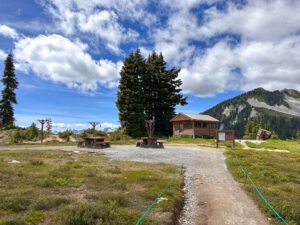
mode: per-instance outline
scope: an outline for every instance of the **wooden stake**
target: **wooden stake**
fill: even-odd
[[[95,135],[96,126],[100,124],[99,122],[89,122],[91,125],[94,133]]]
[[[43,120],[38,120],[41,124],[41,143],[43,143],[43,139],[44,137],[43,138],[44,134],[43,130],[44,128],[44,124],[49,121],[45,119],[41,119]]]

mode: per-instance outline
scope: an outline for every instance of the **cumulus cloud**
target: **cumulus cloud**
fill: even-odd
[[[206,23],[199,29],[199,33],[204,36],[211,36],[226,32],[238,34],[242,35],[243,38],[259,41],[276,41],[287,36],[298,34],[300,30],[300,14],[298,13],[300,8],[300,1],[290,0],[276,0],[272,1],[262,0],[253,0],[248,2],[245,6],[236,5],[231,3],[225,11],[218,10],[214,7],[206,11]]]
[[[231,1],[227,1],[224,9],[217,8],[213,1],[189,0],[184,6],[178,1],[172,2],[172,11],[168,17],[166,25],[155,30],[153,35],[155,39],[155,51],[162,51],[168,61],[182,68],[179,76],[183,81],[183,90],[187,93],[199,96],[211,96],[218,93],[230,90],[247,90],[261,86],[271,90],[287,88],[300,89],[300,59],[299,55],[300,27],[300,2],[291,0],[277,0],[273,1],[263,0],[248,1],[245,5]],[[199,19],[196,8],[203,3],[210,6],[202,9],[203,18]]]
[[[0,35],[14,39],[18,39],[19,37],[19,35],[16,30],[8,26],[4,25],[0,25]]]
[[[90,125],[87,123],[54,123],[52,124],[53,128],[60,130],[73,129],[85,129],[90,128]],[[113,130],[117,129],[120,125],[108,122],[102,122],[100,128],[102,130]]]
[[[89,125],[84,123],[74,123],[70,124],[66,123],[53,123],[52,126],[53,128],[57,128],[72,129],[85,129],[89,127]]]
[[[292,0],[259,0],[243,1],[205,0],[170,1],[166,0],[160,1],[154,12],[153,7],[156,1],[138,0],[119,1],[115,0],[38,0],[54,19],[56,26],[66,37],[54,35],[17,39],[15,51],[18,69],[26,71],[31,70],[42,78],[62,83],[82,91],[95,91],[99,84],[114,88],[118,81],[118,72],[121,66],[121,62],[116,63],[109,60],[103,59],[96,61],[87,53],[88,49],[87,45],[82,42],[87,37],[95,40],[94,44],[98,46],[99,42],[116,54],[122,53],[122,44],[129,42],[136,42],[141,45],[146,42],[145,46],[141,46],[141,50],[144,57],[153,50],[163,53],[168,63],[173,66],[182,68],[180,76],[183,82],[182,88],[185,93],[200,96],[211,96],[217,93],[232,90],[247,90],[261,86],[271,90],[286,88],[294,88],[299,89],[300,79],[299,43],[300,39],[300,1]],[[0,34],[15,38],[17,33],[10,27],[0,27]],[[70,41],[76,38],[81,38],[81,41]],[[126,49],[133,47],[129,44]]]
[[[106,47],[115,53],[121,53],[120,45],[125,42],[136,40],[138,33],[130,28],[123,26],[121,21],[125,20],[138,21],[145,21],[145,23],[149,23],[149,21],[154,20],[152,16],[146,13],[145,7],[148,4],[146,0],[131,0],[127,1],[109,0],[95,0],[91,1],[79,0],[47,0],[45,1],[39,1],[49,12],[55,20],[58,28],[67,35],[73,35],[78,32],[85,34],[92,35],[100,39],[104,42]]]
[[[216,93],[225,91],[230,86],[234,84],[237,80],[231,71],[235,69],[235,64],[236,58],[231,48],[224,42],[220,42],[212,48],[208,50],[202,55],[196,57],[191,65],[188,65],[181,70],[180,74],[180,78],[184,81],[182,87],[185,92],[191,94],[202,96],[211,96]]]
[[[0,60],[4,60],[7,56],[7,53],[4,51],[0,49]]]
[[[97,61],[93,60],[91,56],[87,52],[87,45],[79,41],[72,41],[60,35],[48,35],[50,36],[40,35],[34,38],[28,38],[20,39],[15,45],[14,55],[17,63],[16,68],[25,72],[32,71],[39,76],[44,79],[64,84],[71,88],[75,88],[83,92],[95,92],[99,84],[111,87],[115,86],[119,77],[119,71],[123,63],[119,62],[115,63],[111,61],[104,59]]]

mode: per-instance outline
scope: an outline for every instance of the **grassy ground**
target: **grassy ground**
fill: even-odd
[[[168,199],[160,202],[142,224],[171,224],[173,216],[177,213],[183,203],[183,194],[181,190],[182,177],[178,168],[174,166],[163,164],[147,164],[110,160],[99,154],[81,154],[59,151],[19,150],[21,151],[0,151],[0,225],[38,224],[73,225],[88,225],[92,224],[119,225],[135,224],[142,213],[158,194],[171,177],[175,178],[167,192],[162,196]],[[21,162],[17,164],[8,163],[16,159]]]
[[[26,146],[27,147],[44,146],[76,146],[77,144],[77,142],[58,142],[54,141],[52,142],[36,143],[28,143],[12,144],[7,144],[3,146],[14,146],[18,147],[18,146],[22,147]]]
[[[257,203],[262,210],[271,220],[271,224],[284,224],[276,219],[273,213],[259,197],[255,190],[239,167],[234,154],[235,151],[238,160],[243,167],[247,168],[255,182],[267,199],[282,216],[288,221],[289,225],[300,225],[300,145],[293,142],[270,141],[263,145],[266,148],[271,148],[271,146],[276,146],[281,149],[285,149],[290,148],[291,152],[289,153],[281,153],[246,150],[230,150],[225,153],[227,157],[227,165],[234,177],[242,186],[246,191]],[[274,143],[280,143],[284,145],[277,145]]]
[[[216,146],[214,139],[209,139],[197,138],[193,139],[192,137],[171,137],[167,139],[166,138],[166,143],[186,144],[194,144],[206,146]]]
[[[247,146],[251,148],[259,148],[272,149],[276,149],[287,150],[295,152],[300,152],[300,141],[294,141],[276,140],[267,140],[267,141],[260,143],[262,144],[257,144],[249,142],[246,142]]]
[[[201,146],[210,146],[215,147],[215,143],[214,139],[209,139],[197,138],[193,139],[192,137],[169,137],[171,138],[162,139],[164,138],[160,139],[165,141],[165,143],[176,144],[195,144]],[[77,142],[47,142],[42,144],[39,143],[35,144],[29,143],[31,144],[23,144],[25,143],[17,144],[12,144],[8,146],[57,146],[64,146],[68,145],[73,146],[77,145]],[[137,139],[132,139],[130,138],[118,140],[113,140],[109,138],[106,138],[106,141],[110,141],[112,145],[135,145],[137,141]]]

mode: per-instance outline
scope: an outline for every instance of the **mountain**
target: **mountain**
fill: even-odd
[[[290,89],[285,89],[281,91],[268,91],[262,88],[258,88],[241,95],[225,101],[211,108],[203,113],[214,117],[220,120],[222,129],[234,129],[238,138],[243,136],[246,124],[251,118],[260,117],[263,121],[271,130],[275,131],[279,138],[284,139],[290,139],[296,137],[297,130],[300,130],[300,92]]]

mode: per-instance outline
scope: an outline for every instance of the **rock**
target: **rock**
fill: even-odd
[[[14,164],[19,164],[21,162],[17,160],[13,160],[7,163]]]

